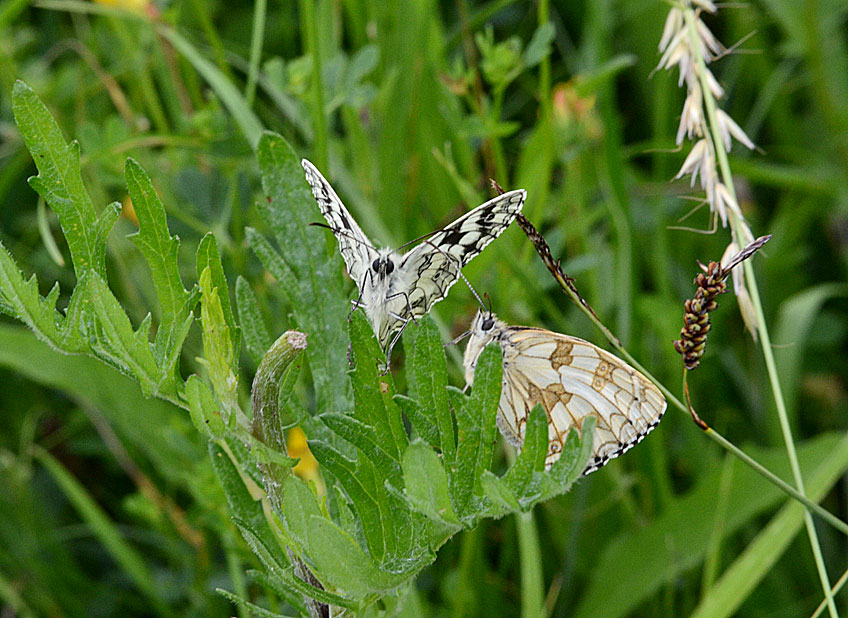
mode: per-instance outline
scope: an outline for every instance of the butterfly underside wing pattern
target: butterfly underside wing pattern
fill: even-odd
[[[524,190],[512,191],[499,196],[473,209],[444,228],[426,237],[415,248],[403,254],[388,248],[376,249],[347,210],[333,189],[313,164],[304,159],[302,165],[313,194],[329,227],[336,237],[349,274],[359,288],[359,299],[353,304],[364,309],[383,349],[389,352],[407,323],[428,313],[434,304],[443,299],[460,275],[460,269],[506,229],[522,208],[526,195]]]
[[[572,427],[581,430],[583,421],[590,415],[596,418],[592,456],[582,474],[589,474],[637,444],[659,423],[666,408],[665,397],[645,376],[619,358],[584,340],[538,328],[507,325],[488,312],[479,311],[474,319],[464,361],[467,383],[472,384],[477,359],[487,344],[495,340],[503,350],[503,382],[498,414],[498,428],[508,441],[519,448],[523,445],[527,418],[534,407],[539,403],[547,413],[549,446],[545,466],[549,467],[560,457],[566,436]]]

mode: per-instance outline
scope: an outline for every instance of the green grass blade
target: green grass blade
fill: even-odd
[[[250,108],[249,103],[225,74],[211,62],[201,55],[195,47],[174,30],[160,25],[157,31],[168,40],[192,65],[203,77],[211,87],[232,116],[247,141],[253,149],[257,148],[263,129],[262,123]]]
[[[116,562],[127,574],[139,590],[145,594],[160,614],[170,616],[172,614],[163,601],[160,591],[156,584],[143,556],[123,539],[118,529],[81,484],[49,453],[40,448],[35,451],[34,455],[44,466],[94,534]]]
[[[768,573],[803,526],[804,506],[790,501],[778,513],[724,572],[719,580],[707,591],[699,605],[692,614],[692,618],[719,618],[733,615],[742,603]],[[818,503],[824,496],[842,476],[848,468],[848,438],[843,438],[829,453],[825,460],[805,479],[809,498]]]

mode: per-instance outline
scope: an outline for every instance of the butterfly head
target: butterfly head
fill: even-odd
[[[503,323],[491,311],[480,309],[476,314],[470,328],[470,335],[464,356],[463,365],[464,363],[466,381],[469,386],[473,381],[475,368],[479,357],[485,347],[497,337],[503,327]]]
[[[387,278],[395,271],[396,267],[395,261],[398,257],[392,249],[380,249],[376,257],[370,265],[371,276],[379,280]]]

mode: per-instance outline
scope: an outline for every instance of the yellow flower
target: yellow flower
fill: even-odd
[[[319,494],[323,495],[325,491],[323,481],[320,475],[318,463],[314,456],[309,449],[306,435],[300,427],[294,427],[288,431],[286,442],[288,456],[292,458],[299,458],[300,460],[293,468],[294,474],[305,480],[314,482],[318,490]]]
[[[145,13],[149,3],[148,0],[94,0],[96,3],[137,13]]]

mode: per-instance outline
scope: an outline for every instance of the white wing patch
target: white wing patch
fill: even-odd
[[[302,165],[320,209],[337,239],[349,273],[359,288],[360,297],[356,304],[364,309],[383,349],[390,353],[407,322],[427,314],[434,304],[446,296],[450,288],[458,279],[462,268],[508,227],[522,208],[526,195],[524,190],[511,191],[486,202],[426,238],[415,248],[403,255],[389,249],[377,250],[361,230],[327,181],[309,161],[303,160]]]
[[[336,193],[323,176],[312,163],[305,159],[301,161],[306,177],[320,210],[337,239],[339,243],[340,252],[345,262],[349,275],[360,286],[371,263],[377,256],[377,251],[345,207]]]
[[[583,474],[588,474],[630,449],[659,424],[666,407],[666,402],[662,394],[645,376],[617,357],[581,339],[537,328],[508,326],[490,315],[478,312],[472,325],[471,335],[465,355],[466,379],[472,383],[476,361],[486,344],[494,340],[500,344],[504,355],[503,387],[498,413],[498,427],[508,441],[519,448],[523,445],[527,419],[532,409],[539,403],[547,413],[549,446],[545,466],[550,467],[560,456],[568,432],[572,427],[581,430],[583,422],[590,415],[597,418],[592,455]]]
[[[526,191],[516,190],[499,196],[477,207],[426,239],[414,249],[404,255],[400,267],[403,274],[408,274],[413,283],[409,292],[409,307],[404,307],[402,314],[405,318],[418,317],[427,313],[434,304],[446,296],[450,288],[459,278],[460,270],[506,229],[520,211],[526,197]]]

